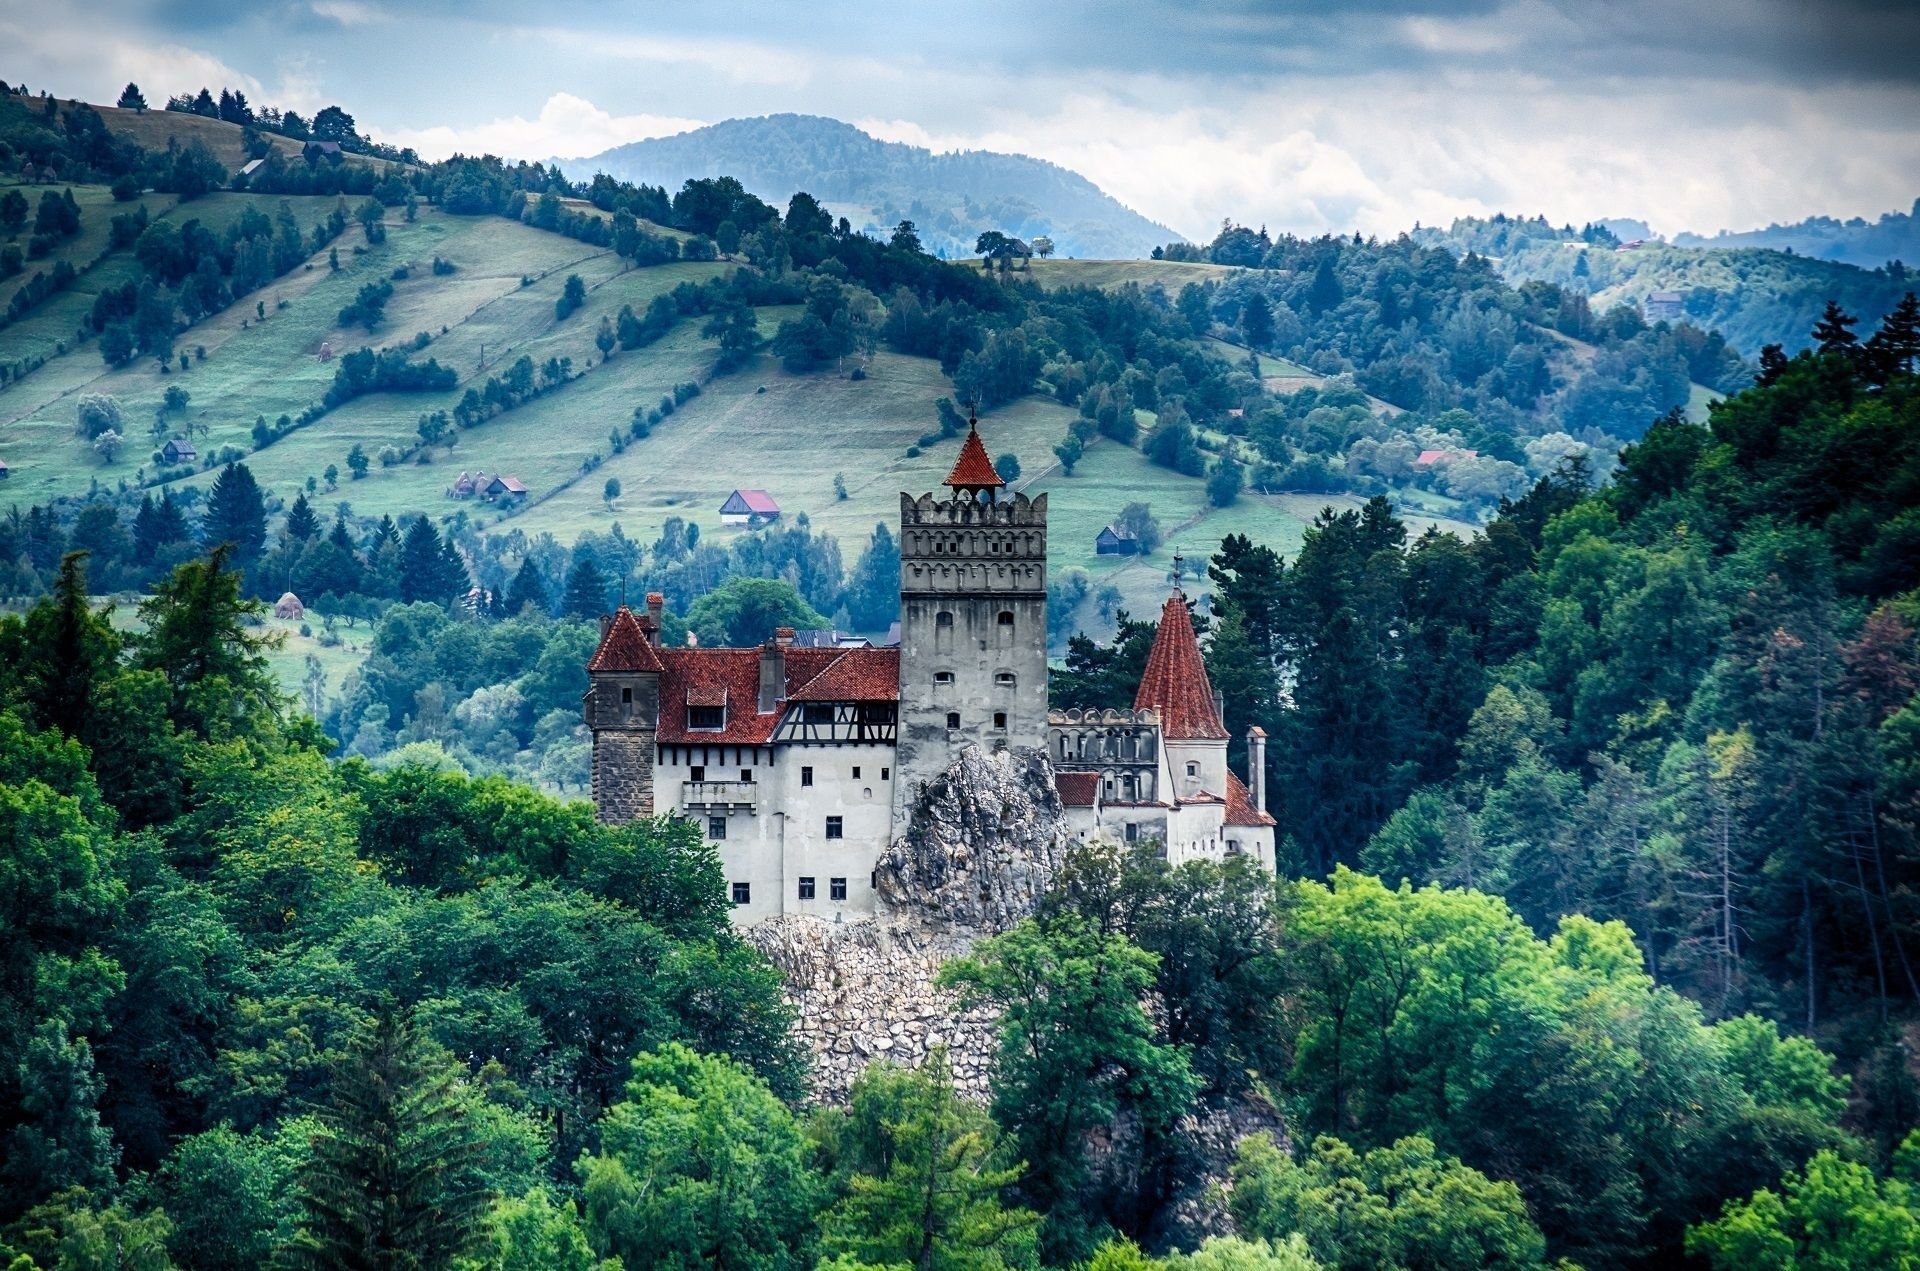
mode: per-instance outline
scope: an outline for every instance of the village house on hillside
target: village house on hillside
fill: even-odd
[[[1108,525],[1096,535],[1095,546],[1097,555],[1134,555],[1138,553],[1138,540],[1133,533]]]
[[[303,156],[310,165],[324,162],[332,166],[337,166],[344,162],[344,154],[339,143],[330,141],[308,141],[303,148]]]
[[[1448,464],[1478,457],[1479,451],[1472,449],[1428,449],[1420,452],[1414,462],[1416,467],[1431,467],[1437,465]]]
[[[523,501],[528,493],[527,487],[516,477],[499,473],[479,487],[479,492],[487,501],[511,504]]]
[[[1642,302],[1643,315],[1647,322],[1652,323],[1665,321],[1670,323],[1682,321],[1685,317],[1685,293],[1677,290],[1660,290],[1649,293]]]
[[[781,513],[778,505],[767,491],[759,489],[735,489],[719,509],[720,520],[723,525],[748,525],[756,522],[764,524],[778,519]]]
[[[190,441],[183,438],[173,438],[164,443],[160,451],[163,462],[169,465],[194,463],[198,460],[197,451]]]

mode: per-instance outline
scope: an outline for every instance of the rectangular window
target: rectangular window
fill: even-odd
[[[890,767],[883,766],[881,770],[881,778],[882,782],[890,780]]]
[[[1130,822],[1125,824],[1125,831],[1124,836],[1126,841],[1131,842],[1136,841],[1138,834],[1138,824]]]
[[[724,840],[727,836],[727,818],[723,816],[709,816],[707,820],[707,837],[712,840]]]
[[[706,780],[704,765],[691,765],[689,772],[689,779],[694,782],[698,783]]]
[[[857,780],[861,778],[861,765],[853,765],[851,771],[851,775],[852,779]]]
[[[754,781],[753,769],[747,768],[740,769],[740,781],[743,783],[750,783]]]
[[[1007,714],[1004,712],[995,712],[993,716],[993,726],[996,731],[1005,731],[1007,726]]]
[[[802,722],[811,725],[832,725],[835,721],[835,709],[832,703],[807,703],[802,706]]]
[[[816,893],[814,876],[801,876],[798,880],[798,898],[802,900],[814,900]]]
[[[830,900],[843,901],[847,899],[847,886],[845,877],[832,877],[830,881]]]
[[[801,773],[800,783],[802,787],[811,787],[813,784],[813,768],[810,766],[802,766]]]
[[[843,835],[843,818],[839,816],[828,816],[825,821],[825,838],[832,840],[842,839]]]
[[[870,889],[877,889],[877,870],[870,871]]]
[[[732,905],[737,906],[744,906],[750,904],[750,884],[746,882],[735,882],[731,884]]]
[[[718,731],[724,728],[724,706],[701,706],[689,705],[687,709],[687,727],[691,730],[701,730]]]

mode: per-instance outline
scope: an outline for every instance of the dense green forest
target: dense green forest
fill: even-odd
[[[1384,501],[1323,519],[1293,562],[1245,540],[1222,544],[1210,671],[1266,727],[1293,868],[1276,882],[1238,860],[1167,867],[1152,850],[1076,856],[1036,915],[945,968],[942,981],[1000,1016],[991,1105],[961,1101],[938,1060],[921,1073],[874,1067],[842,1108],[812,1108],[775,971],[729,932],[712,851],[679,819],[602,828],[585,811],[504,780],[338,758],[316,722],[280,697],[226,547],[182,561],[154,584],[131,639],[89,606],[81,553],[28,615],[0,621],[0,1085],[0,1235],[15,1266],[858,1267],[1628,1267],[1692,1256],[1714,1266],[1899,1265],[1919,1255],[1917,1089],[1901,1031],[1912,1017],[1916,806],[1920,303],[1861,341],[1835,310],[1812,352],[1768,362],[1704,427],[1661,419],[1597,488],[1576,459],[1508,505],[1476,540],[1406,536]],[[1078,642],[1059,695],[1097,700],[1141,650],[1130,626],[1112,649]],[[1231,1173],[1230,1232],[1195,1230],[1174,1197],[1203,1169]],[[1255,1118],[1225,1163],[1209,1125]]]
[[[1753,357],[1768,343],[1799,351],[1826,302],[1833,301],[1873,322],[1889,311],[1914,282],[1897,249],[1877,259],[1854,261],[1845,251],[1805,251],[1767,234],[1736,236],[1727,242],[1622,242],[1603,227],[1554,227],[1543,218],[1500,217],[1458,219],[1450,228],[1415,231],[1421,243],[1495,258],[1502,276],[1517,285],[1539,280],[1589,293],[1598,304],[1642,304],[1654,291],[1676,293],[1687,323],[1721,333],[1733,347]],[[1890,235],[1900,228],[1891,219],[1882,218]]]
[[[1874,269],[1899,261],[1920,261],[1920,198],[1907,212],[1884,212],[1874,222],[1858,216],[1843,221],[1831,216],[1815,216],[1787,224],[1772,223],[1760,230],[1724,230],[1712,235],[1688,232],[1673,236],[1675,246],[1714,248],[1767,248]]]

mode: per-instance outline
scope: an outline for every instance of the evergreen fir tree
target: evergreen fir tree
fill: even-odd
[[[233,559],[242,564],[250,563],[259,557],[266,539],[266,514],[263,494],[247,465],[231,462],[222,471],[209,494],[202,526],[202,538],[209,548],[231,543]]]
[[[583,553],[575,561],[567,576],[561,614],[589,619],[598,618],[606,609],[606,583],[591,556]]]
[[[351,534],[343,515],[338,515],[328,536],[328,542],[357,558],[358,554],[353,543]]]
[[[542,581],[532,561],[524,560],[511,582],[506,598],[505,607],[507,616],[516,616],[526,611],[530,606],[538,616],[548,616],[551,611],[551,604]]]
[[[265,654],[278,643],[278,634],[256,634],[251,625],[267,611],[264,603],[242,596],[239,573],[228,568],[230,549],[221,543],[204,558],[187,561],[155,585],[151,596],[138,607],[145,630],[137,643],[136,667],[162,672],[174,690],[174,723],[204,738],[211,733],[217,716],[223,730],[233,730],[236,716],[251,715],[270,722],[281,702],[280,691]]]
[[[1912,292],[1908,292],[1897,306],[1887,315],[1879,329],[1866,345],[1867,364],[1874,379],[1883,384],[1898,374],[1913,375],[1920,360],[1920,299]]]
[[[288,539],[306,542],[320,532],[320,525],[307,500],[305,494],[300,493],[286,516],[285,533]]]
[[[399,549],[399,598],[406,602],[425,601],[444,603],[467,589],[467,577],[463,562],[440,537],[426,517],[420,516],[411,525]]]
[[[118,1155],[109,1130],[100,1121],[98,1105],[106,1083],[95,1071],[91,1047],[84,1037],[72,1037],[66,1018],[56,1015],[39,1023],[19,1065],[20,1110],[25,1119],[5,1145],[5,1173],[16,1196],[36,1199],[66,1187],[110,1188]]]
[[[466,1116],[456,1062],[417,1034],[407,1014],[386,1014],[362,1033],[332,1079],[333,1099],[297,1187],[303,1214],[297,1234],[276,1260],[281,1267],[335,1271],[409,1271],[448,1268],[480,1254],[487,1236],[486,1216],[492,1200],[477,1171],[487,1145]]]
[[[1858,322],[1858,318],[1843,311],[1835,301],[1829,299],[1820,319],[1812,329],[1812,337],[1820,353],[1842,353],[1850,356],[1857,350],[1859,342],[1852,329]]]
[[[64,556],[50,596],[26,615],[27,653],[21,677],[34,720],[42,727],[55,729],[77,739],[88,721],[90,700],[96,683],[113,672],[121,643],[104,616],[95,614],[89,602],[85,552],[69,552]]]

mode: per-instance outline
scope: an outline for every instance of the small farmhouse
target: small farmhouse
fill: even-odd
[[[1649,293],[1642,302],[1642,311],[1647,322],[1652,323],[1665,321],[1670,323],[1682,321],[1685,317],[1685,293],[1675,290],[1661,290]]]
[[[1101,530],[1095,539],[1096,555],[1134,555],[1138,553],[1138,541],[1135,535],[1129,531],[1110,525]]]
[[[1473,449],[1428,449],[1420,452],[1415,461],[1415,467],[1429,467],[1457,462],[1478,457],[1478,451]]]
[[[498,474],[479,487],[482,495],[487,501],[505,503],[518,503],[526,498],[528,491],[524,484],[514,477],[503,474]]]
[[[174,438],[168,440],[161,448],[161,457],[163,462],[169,465],[185,464],[197,462],[197,451],[190,441],[183,438]]]
[[[780,510],[776,502],[764,489],[735,489],[719,509],[720,520],[723,525],[743,525],[770,522],[779,518]]]
[[[308,141],[304,147],[303,154],[307,162],[312,165],[324,162],[332,166],[339,166],[344,160],[344,155],[339,143],[330,141]]]

